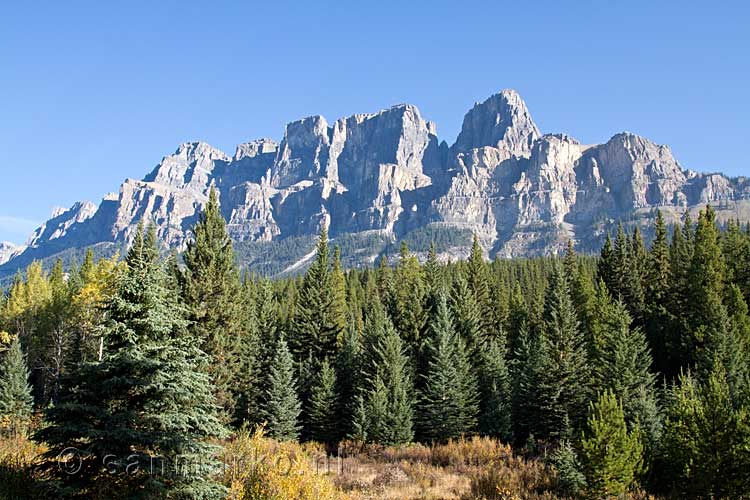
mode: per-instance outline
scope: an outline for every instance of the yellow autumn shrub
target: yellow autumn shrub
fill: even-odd
[[[315,459],[303,447],[296,443],[281,443],[265,437],[262,428],[254,432],[242,431],[232,440],[226,444],[223,454],[225,469],[223,473],[223,482],[231,490],[227,500],[342,500],[347,497],[336,489],[329,477],[316,466]]]

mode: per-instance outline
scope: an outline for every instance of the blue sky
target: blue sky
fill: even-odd
[[[212,2],[124,2],[118,7],[105,2],[6,2],[0,14],[0,239],[20,243],[57,205],[68,206],[80,199],[98,201],[127,177],[140,178],[181,142],[200,139],[231,153],[238,142],[269,136],[280,140],[286,122],[317,113],[332,119],[358,112],[371,112],[403,101],[418,105],[425,117],[437,122],[439,137],[453,143],[465,112],[476,102],[507,86],[521,92],[542,132],[567,132],[585,143],[601,142],[624,129],[670,145],[684,168],[750,175],[747,157],[750,75],[750,7],[744,2],[429,2],[400,2]]]

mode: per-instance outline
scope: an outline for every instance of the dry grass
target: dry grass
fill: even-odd
[[[557,498],[552,493],[555,483],[554,472],[537,460],[527,460],[517,456],[510,447],[492,439],[473,437],[430,447],[419,445],[387,448],[372,446],[357,450],[350,445],[344,447],[344,466],[334,481],[336,485],[354,499],[420,500],[425,499],[550,499]]]
[[[0,430],[0,499],[13,499],[32,498],[34,494],[35,478],[33,469],[45,449],[29,439],[26,430],[17,430],[2,426]]]

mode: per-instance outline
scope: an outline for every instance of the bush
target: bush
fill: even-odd
[[[36,497],[36,490],[37,478],[34,473],[34,468],[44,449],[32,441],[28,439],[25,433],[11,432],[3,432],[0,436],[0,500],[32,499]]]
[[[261,429],[253,433],[242,431],[231,441],[226,444],[222,459],[226,467],[223,477],[223,483],[231,490],[227,500],[334,500],[346,498],[334,486],[327,476],[322,474],[317,462],[297,443],[280,443],[265,437]]]

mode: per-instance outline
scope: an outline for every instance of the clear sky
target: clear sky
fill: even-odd
[[[97,202],[127,177],[140,178],[182,142],[201,139],[232,154],[237,143],[261,137],[281,138],[286,122],[317,113],[333,119],[358,112],[372,112],[403,101],[416,104],[426,118],[437,122],[439,138],[454,142],[464,114],[473,104],[506,87],[518,89],[543,132],[567,132],[585,143],[602,142],[624,129],[670,145],[684,168],[750,175],[747,156],[750,108],[750,8],[747,2],[633,1],[398,2],[357,2],[119,2],[5,2],[0,12],[0,239],[21,243],[56,205],[67,206],[82,198]]]

